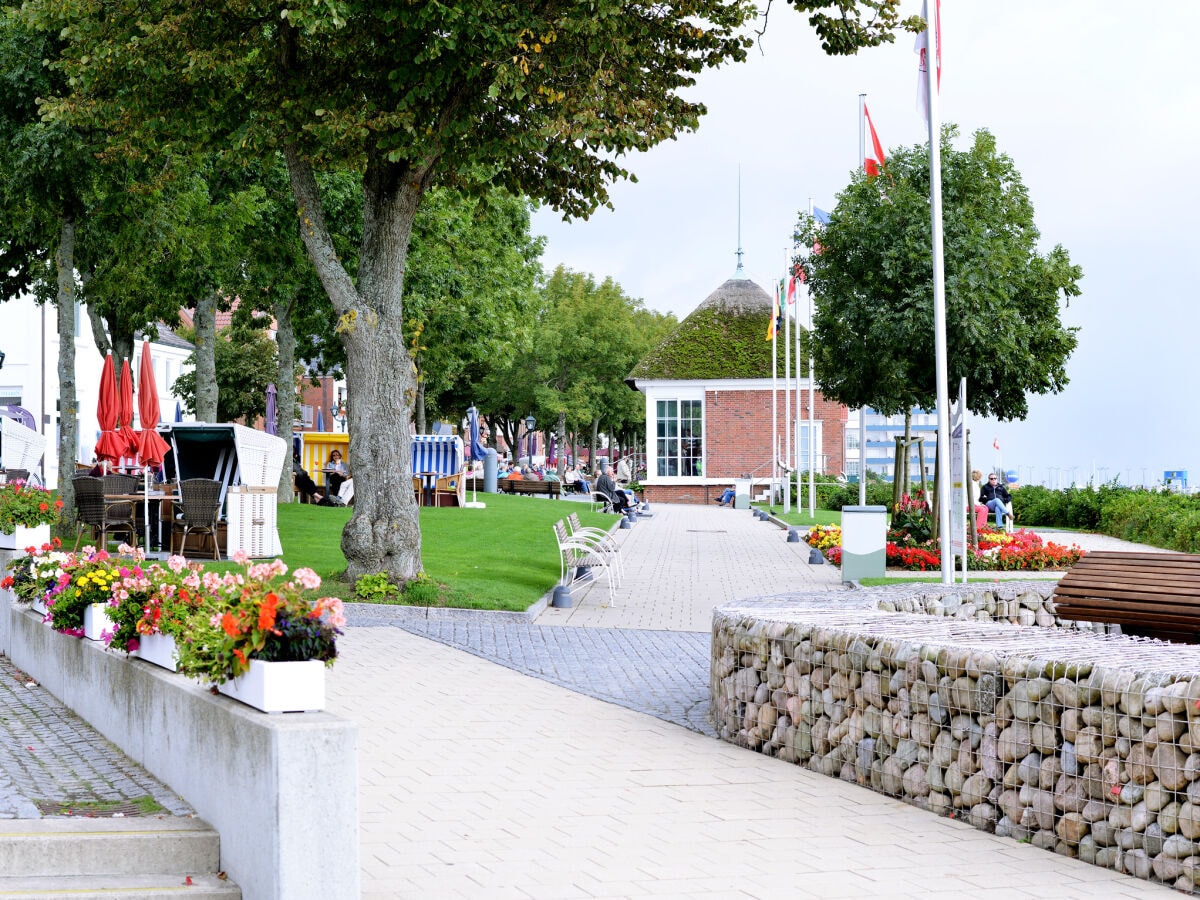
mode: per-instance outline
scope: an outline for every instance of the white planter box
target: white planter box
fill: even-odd
[[[88,640],[100,641],[104,632],[111,632],[115,630],[115,625],[106,613],[107,604],[101,603],[92,603],[84,609],[84,635]]]
[[[23,555],[24,550],[30,546],[40,547],[50,541],[50,525],[41,525],[31,528],[26,528],[22,526],[16,526],[14,532],[0,533],[0,549],[14,550],[18,551],[18,555]]]
[[[310,711],[322,711],[325,706],[325,664],[319,660],[292,662],[265,662],[251,658],[249,670],[239,678],[218,685],[219,692],[262,711],[270,713]]]
[[[169,635],[157,634],[139,636],[138,658],[171,671],[177,671],[177,661],[175,639]]]
[[[48,614],[48,610],[44,601],[44,596],[35,600],[30,604],[30,608],[36,613],[42,616],[43,618]]]

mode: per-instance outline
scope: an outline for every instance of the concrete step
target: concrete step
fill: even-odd
[[[220,869],[220,837],[207,823],[195,818],[170,817],[90,818],[57,818],[0,820],[0,873],[7,877],[85,877],[107,875],[179,875],[215,873]]]
[[[241,892],[237,886],[213,874],[190,876],[191,884],[187,883],[188,875],[178,873],[152,875],[20,876],[0,876],[0,897],[4,900],[101,900],[167,900],[177,897],[185,897],[189,900],[240,900]]]

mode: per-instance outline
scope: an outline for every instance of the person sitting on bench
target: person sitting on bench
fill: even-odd
[[[616,483],[612,476],[611,468],[604,462],[600,467],[600,473],[595,482],[595,490],[608,496],[611,500],[614,512],[622,513],[631,506],[628,494],[617,487]]]
[[[996,473],[990,473],[987,481],[981,488],[979,501],[995,514],[995,523],[997,527],[1003,529],[1005,516],[1011,515],[1011,495],[1000,481]]]
[[[732,506],[736,495],[735,487],[728,487],[723,490],[721,497],[716,501],[718,505],[726,506],[727,505]]]

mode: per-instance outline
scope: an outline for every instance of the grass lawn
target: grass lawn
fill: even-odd
[[[524,611],[554,587],[560,576],[558,552],[552,525],[574,511],[583,524],[608,528],[618,521],[616,516],[590,512],[589,504],[529,497],[481,494],[478,499],[488,505],[483,509],[423,507],[420,511],[423,568],[437,590],[415,588],[412,599],[401,599],[394,602],[432,602],[439,606],[499,610]],[[341,530],[352,514],[351,509],[299,504],[281,504],[278,508],[278,523],[284,560],[291,569],[307,565],[324,579],[320,593],[357,601],[353,586],[342,579],[347,564],[340,548]],[[237,567],[232,562],[206,564],[219,572]]]
[[[773,507],[764,503],[753,503],[752,508],[762,509],[789,525],[803,526],[841,524],[841,510],[815,509],[812,517],[808,516],[806,503],[799,508],[793,507],[792,512],[784,514],[781,506]]]

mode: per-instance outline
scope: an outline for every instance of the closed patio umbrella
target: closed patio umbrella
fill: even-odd
[[[111,354],[106,355],[99,386],[99,397],[97,407],[97,417],[101,433],[94,452],[98,460],[117,462],[123,453],[124,445],[116,432],[117,424],[118,396],[114,365]]]
[[[169,446],[156,430],[160,417],[160,405],[154,373],[149,341],[143,341],[138,383],[138,410],[140,429],[138,436],[138,453],[143,464],[144,488],[144,499],[145,547],[150,547],[150,516],[149,512],[150,466],[161,466]]]
[[[276,422],[277,414],[277,390],[274,383],[269,383],[266,390],[266,409],[264,417],[264,428],[266,433],[272,435],[277,435],[277,426]]]
[[[134,402],[133,398],[134,394],[132,376],[128,359],[123,359],[117,398],[117,422],[118,440],[123,442],[122,457],[135,457],[139,454],[140,444],[137,434],[132,427]]]

